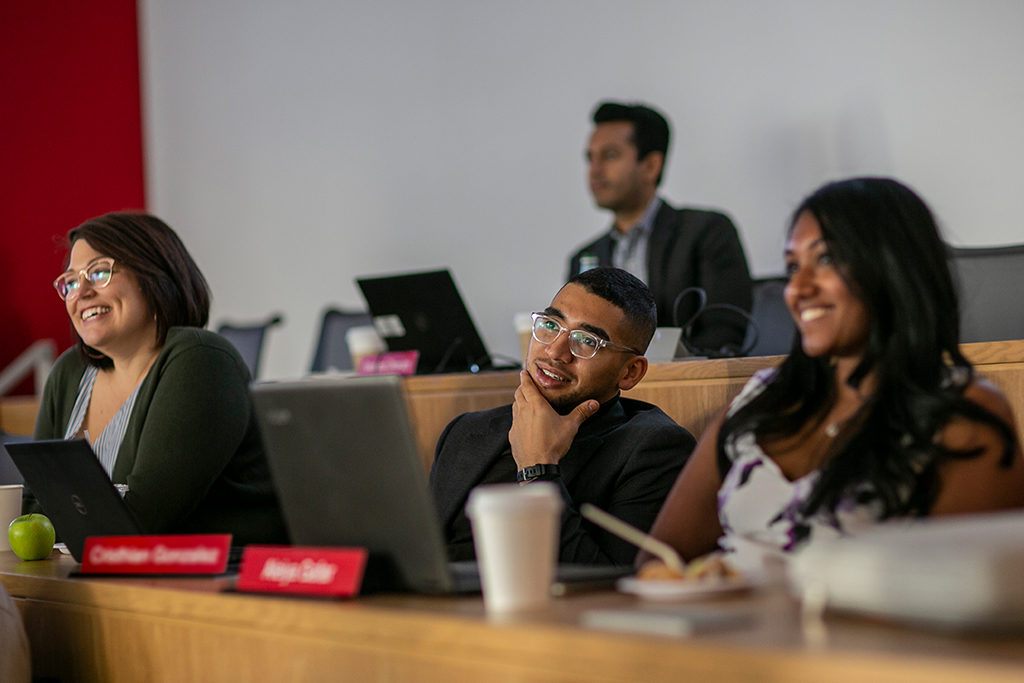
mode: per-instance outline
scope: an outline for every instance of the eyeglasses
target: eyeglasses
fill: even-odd
[[[581,329],[571,330],[563,326],[555,319],[543,313],[532,312],[533,323],[532,336],[538,342],[547,345],[556,341],[563,332],[567,332],[569,349],[573,356],[582,359],[589,359],[594,357],[600,349],[607,347],[639,355],[643,355],[635,349],[600,338],[594,334]]]
[[[66,301],[75,299],[79,294],[83,276],[95,288],[104,288],[109,284],[113,271],[114,260],[110,258],[99,258],[90,263],[86,269],[75,271],[70,270],[64,273],[54,281],[53,285],[61,299]]]

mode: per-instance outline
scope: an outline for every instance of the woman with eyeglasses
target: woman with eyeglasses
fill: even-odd
[[[786,238],[785,261],[789,279],[783,296],[798,329],[790,354],[778,368],[757,373],[727,410],[711,423],[657,518],[651,532],[689,559],[721,548],[727,551],[753,550],[766,545],[782,551],[797,550],[819,538],[856,533],[859,528],[887,519],[997,510],[1024,506],[1024,465],[1011,408],[1002,392],[977,375],[959,348],[959,306],[942,239],[930,210],[912,190],[889,178],[859,178],[827,184],[806,198],[796,210]]]
[[[159,219],[146,214],[110,213],[88,221],[68,232],[68,269],[53,282],[69,316],[77,343],[57,360],[46,384],[35,429],[35,439],[87,439],[114,483],[123,491],[125,501],[147,533],[232,533],[234,546],[254,542],[285,542],[287,538],[247,391],[250,375],[246,365],[232,345],[218,335],[203,329],[208,320],[210,294],[206,280],[175,232]]]

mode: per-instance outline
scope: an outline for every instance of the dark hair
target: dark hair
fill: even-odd
[[[612,267],[598,267],[587,270],[572,277],[567,284],[578,284],[591,293],[611,303],[623,311],[630,326],[630,344],[644,352],[653,336],[657,325],[656,303],[653,294],[646,284],[627,271]]]
[[[122,268],[130,271],[136,278],[144,299],[155,316],[159,343],[163,345],[169,328],[175,326],[205,327],[208,321],[211,296],[206,280],[178,236],[166,223],[151,215],[139,213],[109,213],[87,221],[68,232],[67,241],[69,250],[78,240],[84,240],[99,253],[114,259],[116,270]],[[80,353],[85,361],[100,368],[112,367],[112,360],[97,350],[87,346],[75,332]]]
[[[883,516],[928,514],[939,489],[938,465],[947,459],[975,457],[981,450],[953,451],[935,442],[934,436],[956,415],[993,426],[1004,438],[1005,452],[1001,465],[1011,462],[1015,433],[1004,421],[962,395],[973,376],[973,368],[959,350],[959,307],[945,247],[930,209],[909,187],[889,178],[856,178],[826,184],[804,200],[794,212],[789,232],[803,213],[810,213],[820,225],[824,241],[850,291],[868,310],[870,328],[863,357],[847,382],[855,387],[872,372],[877,386],[843,434],[833,444],[803,511],[808,515],[823,507],[831,512],[862,485],[869,485],[879,497]],[[798,332],[791,351],[763,392],[726,420],[721,429],[718,446],[720,463],[728,463],[724,450],[730,435],[753,431],[759,442],[767,443],[793,435],[808,424],[820,424],[837,398],[835,377],[828,358],[811,358],[804,353]]]
[[[653,152],[660,152],[667,161],[670,136],[670,129],[666,118],[659,112],[647,106],[636,103],[623,103],[611,101],[605,101],[598,104],[592,115],[593,124],[623,121],[631,123],[634,131],[633,140],[637,150],[637,157],[640,161]],[[656,185],[660,185],[664,169],[664,163],[656,181]]]

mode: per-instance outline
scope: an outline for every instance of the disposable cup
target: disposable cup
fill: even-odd
[[[516,313],[513,320],[520,346],[522,362],[525,364],[529,351],[530,345],[532,341],[532,335],[533,321],[530,313]]]
[[[11,550],[8,539],[8,527],[12,520],[21,515],[22,495],[22,485],[0,485],[0,528],[2,539],[0,539],[0,551],[7,551]]]
[[[353,367],[357,372],[363,358],[385,352],[388,348],[373,326],[355,326],[346,331],[345,339],[353,363]]]
[[[500,484],[480,486],[471,491],[465,510],[471,522],[477,558],[480,570],[485,608],[490,613],[505,613],[544,608],[550,601],[559,541],[559,522],[562,502],[558,487],[551,482],[539,481],[522,486],[515,484]]]

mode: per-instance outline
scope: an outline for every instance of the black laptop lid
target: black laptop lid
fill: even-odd
[[[408,419],[399,379],[393,376],[339,377],[253,384],[251,392],[268,459],[292,542],[297,545],[366,547],[371,561],[365,579],[384,589],[409,589],[420,592],[447,592],[455,589],[436,513]]]
[[[377,329],[391,351],[417,350],[420,354],[417,367],[417,374],[475,371],[491,367],[490,357],[448,269],[399,275],[357,279]]]
[[[25,485],[34,494],[43,511],[53,524],[57,535],[77,561],[81,562],[86,538],[92,536],[136,535],[142,531],[86,440],[56,440],[4,444],[7,450],[24,479]]]

